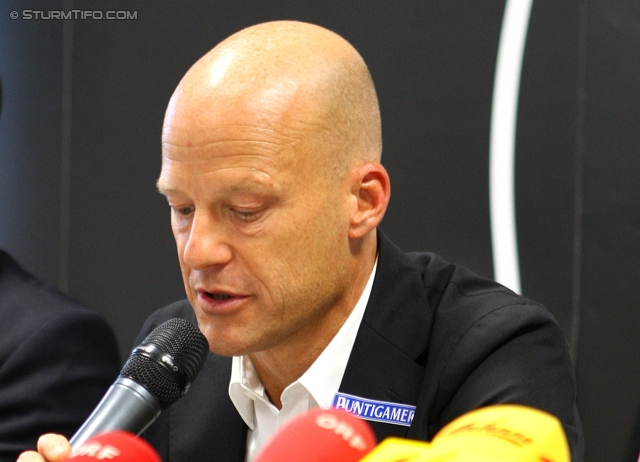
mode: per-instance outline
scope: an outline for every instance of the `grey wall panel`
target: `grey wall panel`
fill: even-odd
[[[390,207],[382,227],[405,250],[431,250],[454,262],[465,264],[484,276],[492,277],[490,234],[488,216],[488,164],[489,122],[495,59],[504,2],[494,1],[481,4],[465,2],[431,2],[415,11],[408,11],[391,21],[382,40],[388,43],[385,53],[371,54],[368,61],[378,88],[382,111],[384,140],[383,161],[392,179],[392,197]]]
[[[3,87],[3,109],[0,118],[0,244],[26,267],[50,284],[57,285],[59,277],[60,196],[61,123],[62,55],[62,23],[27,21],[20,19],[25,4],[19,1],[0,2],[0,71]],[[29,1],[29,8],[60,7],[62,2]],[[20,16],[14,20],[9,16],[15,10]]]
[[[560,321],[569,336],[572,320],[572,294],[576,156],[576,132],[578,44],[578,3],[538,0],[533,3],[521,80],[516,147],[516,200],[518,240],[523,294],[546,305]]]
[[[589,2],[586,83],[584,223],[582,317],[578,366],[578,380],[582,384],[579,405],[585,409],[583,418],[593,460],[620,460],[629,442],[630,430],[640,408],[640,343],[637,338],[640,325],[640,267],[640,133],[638,126],[640,115],[640,10],[638,2],[620,0],[616,1]]]

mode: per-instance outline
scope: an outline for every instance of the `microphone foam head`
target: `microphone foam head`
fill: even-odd
[[[474,462],[570,462],[569,447],[561,424],[557,418],[543,411],[520,405],[502,404],[478,409],[469,412],[452,421],[439,431],[430,443],[397,438],[387,438],[364,458],[359,462],[421,461],[446,462],[444,461]]]
[[[184,319],[175,318],[167,321],[154,329],[133,352],[121,371],[120,376],[130,379],[142,385],[157,398],[162,409],[165,410],[186,393],[191,383],[203,366],[209,350],[208,342],[199,329]]]
[[[110,460],[118,462],[162,462],[160,457],[156,451],[150,444],[130,433],[123,431],[111,431],[96,436],[90,439],[79,447],[67,461],[83,462],[87,462],[103,460]]]
[[[361,460],[376,445],[377,441],[372,429],[366,422],[353,415],[342,410],[334,409],[324,410],[317,408],[291,420],[266,444],[253,462],[280,462],[288,460],[303,460],[307,462],[353,462]]]
[[[541,410],[521,405],[501,404],[481,408],[462,415],[442,428],[432,441],[432,448],[442,451],[448,450],[456,453],[457,460],[498,461],[530,461],[569,462],[571,458],[568,443],[562,426],[557,417]]]

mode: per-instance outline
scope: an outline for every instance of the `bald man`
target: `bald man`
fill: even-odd
[[[197,323],[212,349],[204,369],[186,396],[165,413],[144,433],[166,461],[251,460],[281,425],[293,417],[317,406],[345,408],[370,421],[379,439],[394,436],[428,440],[447,423],[469,410],[495,403],[518,403],[544,409],[561,419],[571,445],[574,461],[582,461],[582,435],[575,403],[575,384],[563,332],[546,309],[433,254],[403,254],[377,229],[390,199],[390,181],[381,161],[380,116],[374,86],[363,59],[344,39],[318,26],[296,22],[268,22],[241,31],[216,46],[187,72],[170,100],[163,127],[162,169],[157,185],[171,207],[171,222],[188,299],[157,311],[143,327],[140,338],[166,319],[179,316]],[[40,453],[55,462],[68,453],[67,442],[49,434],[39,445]],[[28,453],[20,461],[43,461],[36,453]]]

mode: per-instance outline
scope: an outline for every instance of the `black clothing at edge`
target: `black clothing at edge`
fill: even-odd
[[[45,432],[59,433],[69,437],[73,435],[93,410],[118,375],[120,368],[120,354],[113,330],[102,316],[63,294],[45,285],[26,272],[7,254],[0,250],[0,318],[2,322],[2,333],[0,337],[0,462],[14,462],[22,451],[35,448],[38,437]]]

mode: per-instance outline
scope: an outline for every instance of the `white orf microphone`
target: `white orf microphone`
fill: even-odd
[[[81,445],[94,436],[107,431],[122,430],[139,435],[165,410],[186,393],[192,382],[201,370],[209,350],[207,340],[197,328],[182,318],[175,318],[167,321],[154,329],[139,346],[135,348],[123,368],[118,378],[86,421],[70,440],[73,451],[77,450]]]

